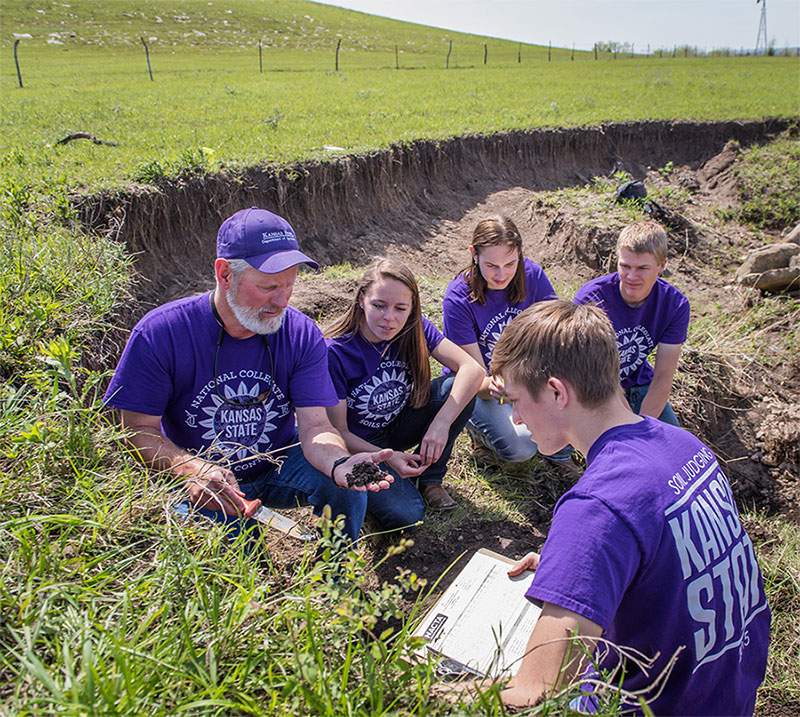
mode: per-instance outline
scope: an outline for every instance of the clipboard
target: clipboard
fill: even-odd
[[[515,561],[487,549],[479,549],[471,558],[421,622],[413,634],[427,640],[425,646],[414,653],[423,660],[432,653],[440,658],[437,669],[443,678],[476,677],[500,678],[513,676],[519,668],[530,635],[541,612],[542,605],[532,602],[525,597],[533,572],[527,571],[513,578],[508,577],[507,570]]]

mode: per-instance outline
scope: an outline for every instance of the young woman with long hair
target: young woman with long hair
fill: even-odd
[[[505,400],[502,384],[491,377],[488,371],[494,347],[509,322],[526,308],[534,303],[558,298],[542,267],[523,256],[521,234],[509,217],[498,216],[484,219],[476,225],[469,251],[472,262],[449,283],[443,302],[444,334],[485,368],[483,380],[478,392],[474,411],[467,425],[472,436],[503,460],[518,462],[530,459],[538,452],[525,425],[515,425],[512,418],[512,407]],[[568,448],[548,458],[555,462],[567,464],[570,460],[572,449]]]
[[[396,478],[389,490],[369,493],[367,511],[384,527],[392,529],[412,526],[422,519],[424,509],[423,498],[431,509],[447,510],[456,506],[442,484],[455,439],[473,412],[475,393],[483,380],[484,370],[471,356],[444,337],[434,325],[422,316],[418,286],[412,272],[398,261],[379,257],[368,267],[361,280],[353,301],[348,310],[325,329],[330,371],[339,401],[338,405],[328,409],[330,419],[343,436],[348,449],[354,452],[392,447],[394,454],[385,463]],[[452,372],[445,376],[431,380],[429,355]],[[405,452],[416,447],[415,453]]]

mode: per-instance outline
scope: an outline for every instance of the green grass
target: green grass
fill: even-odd
[[[623,171],[616,171],[611,177],[593,177],[591,181],[583,186],[569,187],[553,191],[541,192],[536,200],[544,206],[554,208],[568,207],[572,210],[577,209],[581,221],[584,225],[604,228],[609,227],[621,228],[629,223],[646,219],[650,216],[646,211],[643,204],[635,200],[629,200],[619,203],[615,202],[617,188],[622,184],[635,178]],[[672,217],[675,221],[679,221],[680,210],[692,199],[690,193],[682,188],[666,185],[656,185],[646,181],[647,199],[654,201]],[[560,296],[571,297],[579,287],[575,285],[558,292]],[[659,170],[662,176],[672,174],[668,167],[665,171]]]
[[[760,229],[783,229],[792,227],[800,221],[800,141],[795,137],[783,137],[777,141],[761,147],[745,149],[743,161],[736,166],[734,173],[738,180],[741,206],[737,213],[740,220]]]
[[[554,48],[550,64],[544,47],[524,46],[519,64],[516,44],[389,21],[304,2],[103,2],[3,0],[0,85],[3,97],[0,158],[0,620],[0,712],[11,714],[502,714],[495,688],[475,704],[455,707],[431,695],[432,666],[407,662],[411,625],[429,589],[412,573],[382,584],[375,575],[383,554],[376,547],[348,555],[336,576],[298,549],[275,541],[254,554],[226,542],[219,529],[200,524],[178,525],[171,516],[169,487],[120,449],[122,434],[102,409],[99,396],[121,346],[120,313],[128,299],[130,259],[116,241],[80,234],[72,219],[69,195],[139,182],[152,185],[181,176],[340,156],[325,144],[356,153],[422,138],[447,138],[458,134],[646,119],[737,119],[798,115],[796,58],[594,59]],[[439,538],[468,521],[513,520],[543,526],[564,481],[542,464],[491,467],[477,464],[462,436],[453,463],[453,485],[463,499],[458,510],[425,528]],[[755,515],[766,537],[757,541],[776,621],[766,690],[772,700],[797,699],[798,533],[790,523]],[[771,360],[755,339],[780,318],[781,307],[771,299],[723,325],[751,361],[779,362],[798,351],[790,330]],[[610,187],[597,183],[579,195],[562,194],[563,201],[586,201],[607,220],[628,221],[628,207],[616,218],[602,214]],[[436,321],[448,276],[421,280],[426,312]],[[58,147],[57,139],[84,130],[120,146],[97,146],[82,140]],[[30,33],[18,46],[25,87],[19,90],[12,58],[13,33]],[[330,280],[356,277],[362,272],[345,265],[327,269]],[[698,322],[692,340],[705,346],[718,333]],[[148,79],[140,35],[148,41],[155,82]],[[564,699],[535,708],[538,714],[564,713]],[[450,71],[442,69],[449,39],[455,40]],[[333,72],[333,50],[341,34],[340,72]],[[263,39],[264,74],[258,72],[257,39]],[[483,41],[489,42],[489,65],[483,67]],[[394,70],[394,44],[403,70]],[[792,304],[789,329],[799,312]]]
[[[0,86],[5,100],[0,129],[9,140],[0,151],[0,171],[11,181],[45,191],[51,185],[81,186],[90,191],[137,181],[153,183],[198,167],[209,172],[340,156],[325,145],[340,147],[347,153],[367,151],[422,138],[440,139],[468,133],[595,124],[612,121],[687,119],[710,120],[796,116],[800,110],[797,93],[798,58],[642,58],[593,61],[593,54],[554,50],[548,63],[546,47],[524,46],[522,63],[517,63],[518,44],[422,27],[300,1],[208,3],[180,1],[71,3],[7,0],[2,7],[6,60],[0,69]],[[10,46],[12,33],[33,35],[18,47],[24,87],[19,89]],[[81,139],[59,147],[56,142],[80,130],[120,146],[98,146]],[[148,37],[155,82],[149,80],[140,35]],[[338,73],[334,71],[333,47],[341,34],[343,42]],[[450,71],[443,68],[449,39],[455,40]],[[264,38],[263,74],[259,72],[257,38]],[[394,44],[401,48],[400,71],[395,70]],[[490,62],[483,66],[483,42],[488,42]],[[46,44],[51,33],[59,33],[58,45]]]
[[[27,42],[34,46],[42,46],[51,38],[61,43],[62,48],[94,46],[112,49],[141,48],[140,38],[144,37],[154,52],[175,53],[188,49],[212,52],[228,49],[256,48],[260,39],[264,48],[282,49],[323,50],[331,56],[338,39],[342,39],[342,56],[391,51],[391,63],[394,67],[394,44],[398,45],[402,56],[418,56],[426,61],[435,53],[444,65],[447,42],[452,38],[455,44],[451,60],[483,62],[483,43],[488,42],[491,60],[517,61],[518,43],[477,36],[394,20],[301,0],[239,0],[209,3],[203,0],[106,0],[101,3],[17,0],[6,0],[3,4],[3,25],[6,30],[0,42],[7,47],[12,43],[11,32],[33,35]],[[556,49],[553,57],[569,56],[568,50]],[[547,47],[535,47],[536,51],[547,53]],[[524,53],[533,51],[534,46],[526,46]]]
[[[748,533],[764,534],[764,539],[755,541],[764,580],[766,594],[772,613],[771,638],[766,677],[760,693],[762,702],[768,697],[778,704],[785,704],[788,711],[795,710],[800,698],[800,672],[795,668],[800,661],[800,563],[800,529],[796,524],[782,519],[768,518],[758,512],[752,512],[743,516]]]
[[[360,279],[364,272],[364,267],[355,267],[348,261],[338,263],[321,268],[319,275],[322,278],[329,281],[351,280],[356,281]]]
[[[523,68],[415,71],[357,70],[260,74],[240,68],[239,72],[223,57],[218,72],[181,71],[165,72],[153,83],[129,69],[128,75],[90,74],[77,62],[71,75],[31,83],[23,90],[9,88],[10,76],[3,77],[4,109],[0,129],[11,141],[0,154],[0,167],[6,177],[39,185],[54,179],[94,189],[148,177],[141,170],[156,161],[167,167],[167,176],[192,165],[191,155],[206,151],[208,170],[221,170],[338,156],[324,146],[342,147],[346,153],[362,152],[421,138],[443,138],[475,132],[492,132],[541,127],[593,125],[599,122],[689,118],[701,120],[741,119],[795,114],[797,61],[756,59],[699,59],[678,63],[654,60],[623,63],[544,64]],[[117,147],[98,146],[81,139],[59,147],[56,142],[77,131],[90,132],[104,140],[119,143]],[[140,59],[131,52],[112,61],[132,69]],[[654,82],[668,77],[668,87],[654,88]],[[737,62],[750,63],[744,74]]]

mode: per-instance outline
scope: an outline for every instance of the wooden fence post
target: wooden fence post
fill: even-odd
[[[594,43],[594,56],[595,62],[598,58],[598,52],[597,43]]]
[[[149,52],[148,47],[143,37],[139,37],[144,47],[145,51],[148,70],[151,81],[154,81],[149,58]]]
[[[339,68],[339,53],[341,42],[341,38],[339,38],[337,42],[337,44],[335,54],[335,71],[338,72]]]
[[[448,52],[446,58],[446,69],[449,69],[449,63],[452,50],[452,40],[450,40],[449,43],[449,47]]]
[[[483,64],[486,65],[487,63],[488,54],[488,50],[487,43],[483,43],[484,49],[484,57]]]
[[[399,69],[399,62],[398,47],[396,43],[394,47],[395,53],[396,69]]]
[[[518,46],[518,64],[521,63],[521,42]]]
[[[552,61],[551,60],[551,46],[552,44],[549,40],[548,47],[548,62]]]
[[[19,85],[20,88],[23,88],[23,83],[19,64],[18,57],[17,49],[20,42],[20,38],[17,38],[15,41],[13,50]]]
[[[262,41],[263,40],[259,39],[258,47],[259,53],[259,68],[260,74],[263,73],[262,51]]]
[[[573,42],[572,50],[571,55],[571,61],[574,61],[575,43]]]

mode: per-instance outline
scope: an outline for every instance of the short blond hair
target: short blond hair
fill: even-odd
[[[637,254],[649,253],[656,257],[659,264],[667,260],[668,238],[665,229],[657,222],[649,220],[632,223],[623,228],[619,235],[616,246],[618,257],[620,249],[627,249]]]
[[[578,305],[562,300],[536,302],[513,319],[503,332],[494,349],[490,367],[493,375],[504,376],[525,387],[532,397],[537,397],[551,376],[571,383],[580,403],[589,408],[599,407],[621,392],[619,380],[619,355],[613,326],[603,310],[591,304]]]

